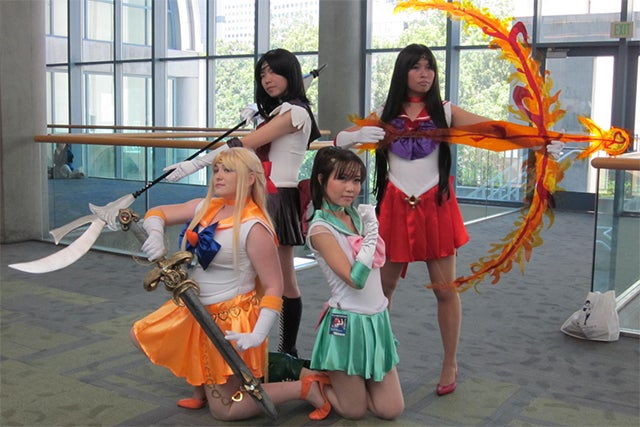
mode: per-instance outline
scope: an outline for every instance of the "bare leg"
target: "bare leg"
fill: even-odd
[[[370,411],[375,415],[380,418],[388,420],[392,420],[400,416],[404,409],[404,399],[398,374],[396,367],[386,374],[381,382],[376,382],[372,380],[367,380],[368,400],[368,406]]]
[[[284,288],[283,295],[289,298],[297,298],[301,296],[296,277],[294,265],[294,246],[278,246],[278,253],[283,276]]]
[[[287,353],[298,358],[298,353],[296,345],[298,333],[302,315],[302,303],[300,291],[298,287],[294,264],[294,246],[279,246],[278,251],[283,277],[284,286],[283,297],[283,304],[280,322],[280,341],[278,349],[281,352]]]
[[[401,263],[391,262],[388,258],[384,265],[381,269],[381,280],[384,294],[388,298],[389,302],[389,309],[391,308],[392,296],[398,284],[402,270],[406,263]]]
[[[213,417],[219,420],[228,421],[245,419],[263,413],[262,408],[249,396],[244,393],[240,401],[234,401],[230,398],[239,390],[240,382],[236,377],[230,377],[228,382],[224,385],[208,386],[204,387],[207,397],[210,412]],[[262,385],[263,389],[269,396],[275,405],[277,405],[287,402],[300,399],[301,389],[301,381],[287,381],[276,383],[266,383]],[[310,387],[306,400],[315,407],[321,407],[324,402],[318,383],[313,383]]]
[[[367,414],[368,400],[366,385],[364,378],[358,376],[348,375],[342,371],[328,371],[331,381],[331,386],[325,387],[325,393],[333,408],[341,417],[354,420],[363,418]]]
[[[437,299],[438,309],[438,320],[444,351],[444,355],[439,384],[446,385],[453,383],[456,379],[456,370],[457,364],[456,355],[461,325],[462,313],[461,302],[459,294],[454,288],[443,286],[434,288],[434,293]],[[455,256],[454,256],[426,262],[432,284],[451,284],[455,278]]]

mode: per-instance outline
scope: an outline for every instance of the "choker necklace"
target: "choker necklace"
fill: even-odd
[[[407,96],[406,101],[406,102],[411,103],[422,103],[424,102],[424,98],[421,96]]]
[[[345,211],[345,207],[339,206],[335,204],[331,203],[326,200],[324,200],[322,206],[323,209],[330,212],[343,212]]]

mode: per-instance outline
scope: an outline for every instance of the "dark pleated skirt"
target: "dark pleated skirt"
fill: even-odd
[[[267,199],[267,208],[275,227],[277,237],[280,245],[287,246],[297,246],[304,245],[305,241],[304,235],[302,229],[302,225],[300,207],[300,197],[298,187],[293,188],[278,188],[278,193],[269,193]]]

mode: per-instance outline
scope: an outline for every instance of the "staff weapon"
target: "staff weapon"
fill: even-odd
[[[273,419],[277,419],[277,412],[274,404],[259,382],[233,347],[225,338],[223,333],[198,298],[199,290],[198,284],[193,280],[188,278],[188,274],[182,266],[189,265],[193,258],[193,254],[187,251],[179,251],[168,258],[164,257],[156,261],[156,266],[146,276],[144,282],[144,290],[151,291],[156,289],[159,283],[164,283],[165,288],[172,293],[172,299],[178,305],[184,304],[195,318],[218,351],[229,365],[236,376],[240,379],[242,384],[239,391],[233,395],[232,399],[237,402],[243,398],[243,391],[250,395],[263,410]],[[139,216],[129,208],[119,210],[118,219],[124,232],[130,230],[141,243],[145,241],[147,237],[146,232],[138,224]]]
[[[86,231],[67,247],[46,257],[27,262],[10,264],[9,267],[32,274],[40,274],[59,270],[72,264],[88,252],[98,238],[105,225],[114,232],[118,229],[116,221],[120,209],[128,208],[136,198],[167,177],[174,170],[169,170],[164,173],[135,192],[121,197],[103,206],[97,206],[89,203],[89,207],[92,214],[76,219],[70,223],[50,231],[56,246],[64,236],[77,228],[86,224],[90,224]],[[246,119],[242,121],[205,146],[185,159],[185,161],[192,160],[204,151],[217,148],[222,144],[222,140],[246,124]],[[310,72],[311,79],[315,79],[326,66],[324,65]],[[256,110],[253,117],[259,114]]]
[[[14,264],[10,264],[9,267],[29,273],[39,274],[55,271],[67,267],[83,256],[93,245],[106,225],[112,230],[117,230],[116,220],[120,209],[124,209],[130,206],[136,198],[167,177],[173,170],[169,170],[133,193],[121,197],[103,206],[97,206],[90,203],[89,208],[93,214],[84,216],[58,228],[50,231],[56,245],[68,233],[85,224],[91,224],[84,233],[67,247],[46,257],[28,262]],[[191,160],[209,148],[216,148],[221,145],[221,140],[240,128],[246,123],[243,121],[190,156],[185,160]]]

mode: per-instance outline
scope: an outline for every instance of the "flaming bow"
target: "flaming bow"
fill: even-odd
[[[532,127],[501,121],[491,121],[463,127],[425,131],[420,134],[452,143],[462,144],[498,151],[546,145],[553,141],[590,143],[577,159],[585,158],[596,151],[603,150],[612,156],[625,153],[630,141],[629,134],[625,130],[613,127],[608,131],[602,130],[588,117],[578,117],[588,135],[574,135],[547,130],[565,114],[558,101],[560,90],[552,94],[553,83],[547,70],[542,74],[539,64],[533,58],[526,29],[522,22],[517,22],[509,29],[510,19],[499,20],[485,10],[479,10],[469,1],[449,3],[445,0],[401,1],[394,11],[438,9],[448,13],[451,18],[465,21],[465,25],[476,25],[490,38],[489,47],[501,50],[501,58],[511,62],[517,69],[508,79],[516,84],[512,94],[515,107],[509,107],[510,112],[523,121],[530,123]],[[515,223],[515,228],[489,250],[489,255],[481,258],[470,266],[471,274],[456,279],[453,284],[461,292],[477,286],[488,276],[492,277],[491,284],[496,284],[503,273],[509,272],[515,262],[524,273],[524,263],[529,261],[534,248],[542,244],[541,232],[545,214],[550,227],[553,222],[552,195],[570,164],[568,160],[557,164],[544,150],[539,150],[535,156],[535,176],[535,181],[528,209],[524,208]],[[395,139],[394,129],[387,124],[381,122],[374,114],[364,119],[350,118],[358,125],[375,125],[384,127],[387,135],[383,144]],[[373,144],[362,144],[362,149],[374,149]]]

